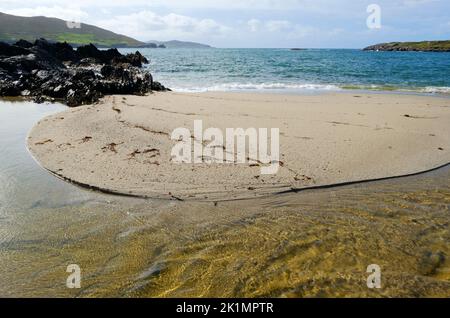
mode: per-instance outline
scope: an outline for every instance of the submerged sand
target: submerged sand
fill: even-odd
[[[292,190],[331,184],[404,175],[432,169],[450,162],[450,99],[410,95],[338,93],[308,96],[286,95],[219,93],[187,94],[173,93],[156,93],[149,96],[113,96],[105,98],[98,104],[76,108],[42,119],[30,132],[28,142],[29,150],[42,166],[59,177],[99,190],[143,197],[211,200],[216,201],[252,197]],[[172,131],[180,126],[193,130],[194,120],[202,120],[204,129],[214,127],[222,129],[231,128],[280,128],[280,169],[275,175],[261,175],[261,164],[176,164],[171,159],[171,151],[177,141],[171,140]]]

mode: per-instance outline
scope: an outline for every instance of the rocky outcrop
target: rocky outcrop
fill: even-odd
[[[169,90],[160,83],[153,81],[151,74],[142,69],[143,64],[149,64],[148,60],[138,52],[126,55],[122,55],[117,49],[99,50],[93,45],[82,46],[74,50],[68,43],[52,43],[41,38],[33,43],[22,40],[13,45],[0,42],[0,96],[25,96],[32,97],[37,102],[58,100],[70,106],[77,106],[96,102],[103,96],[113,94],[126,94],[143,95],[153,90],[158,91]]]
[[[406,51],[429,52],[450,52],[450,41],[426,41],[422,42],[399,42],[383,43],[371,46],[364,48],[365,51]]]

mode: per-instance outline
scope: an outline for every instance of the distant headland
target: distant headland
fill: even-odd
[[[364,48],[365,51],[409,51],[432,52],[450,52],[450,40],[445,41],[433,41],[411,42],[398,42],[384,43],[378,44]]]
[[[39,39],[44,38],[50,42],[66,42],[72,46],[77,47],[92,44],[99,48],[210,48],[210,46],[194,42],[170,41],[155,41],[143,42],[127,36],[119,34],[100,28],[96,26],[83,23],[68,22],[61,19],[40,16],[32,17],[24,17],[6,14],[0,12],[0,42],[4,42],[13,44],[22,39],[31,42]]]

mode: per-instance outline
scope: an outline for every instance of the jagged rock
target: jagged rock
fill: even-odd
[[[22,39],[18,41],[14,44],[17,47],[25,48],[27,49],[32,47],[33,45],[32,43]]]
[[[84,67],[89,67],[99,62],[94,58],[83,58],[77,62],[77,66]]]
[[[151,89],[154,91],[171,91],[170,89],[163,86],[160,82],[155,81],[153,82],[152,83]]]
[[[114,58],[122,57],[123,55],[116,49],[109,49],[104,51],[100,50],[97,49],[93,44],[89,44],[89,45],[78,47],[76,51],[77,56],[81,59],[86,58],[92,58],[96,59],[98,63],[106,64],[111,62]]]
[[[0,83],[0,96],[18,96],[20,95],[20,91],[18,87],[12,83],[6,83],[4,84]]]
[[[54,47],[55,57],[60,60],[63,61],[74,61],[79,59],[79,58],[76,54],[73,49],[68,43],[64,42],[65,43],[55,43]]]
[[[6,43],[2,42],[0,42],[0,56],[5,56],[9,57],[19,55],[24,55],[28,53],[29,52],[25,49],[19,46],[12,46]]]
[[[117,49],[99,50],[92,44],[80,47],[76,51],[68,43],[52,43],[40,38],[33,44],[22,39],[13,45],[0,42],[0,96],[26,96],[33,97],[36,102],[58,99],[70,106],[75,106],[93,103],[106,94],[134,94],[143,95],[153,90],[158,91],[170,90],[159,83],[154,82],[150,73],[141,69],[142,65],[150,62],[138,52],[122,55]]]
[[[145,64],[148,64],[149,62],[145,57],[141,55],[139,51],[137,51],[133,54],[128,54],[125,56],[116,57],[113,59],[113,63],[115,64],[128,63],[136,67],[142,67],[144,63]]]

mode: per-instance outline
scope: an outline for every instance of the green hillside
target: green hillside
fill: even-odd
[[[123,35],[117,34],[101,28],[86,24],[81,24],[81,28],[69,28],[66,21],[57,18],[37,17],[21,17],[0,13],[0,41],[11,43],[21,39],[32,41],[38,38],[44,38],[51,41],[67,42],[75,46],[83,45],[91,43],[100,47],[136,47],[145,46],[145,43]]]
[[[450,52],[450,41],[424,41],[420,42],[398,42],[384,43],[371,46],[363,49],[369,51],[413,51],[436,52]]]

